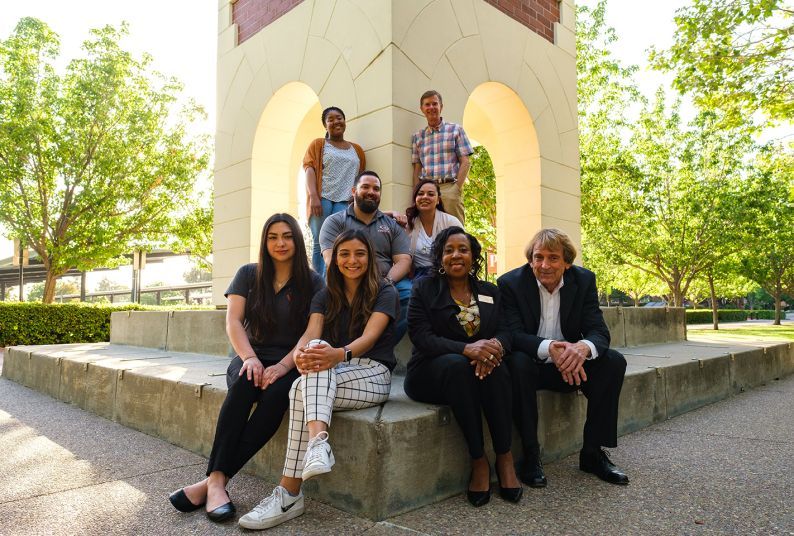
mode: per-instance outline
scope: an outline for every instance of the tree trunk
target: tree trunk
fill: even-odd
[[[718,317],[717,300],[714,283],[713,274],[710,272],[708,276],[708,279],[710,291],[713,325],[713,330],[719,330],[718,321]]]
[[[57,275],[53,274],[52,272],[48,271],[46,275],[44,291],[42,299],[43,303],[49,304],[53,302],[56,287],[57,279]]]
[[[782,313],[782,290],[780,285],[776,285],[774,294],[775,312],[774,318],[773,325],[781,325]]]

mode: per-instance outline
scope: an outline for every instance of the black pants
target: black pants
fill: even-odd
[[[295,367],[264,390],[255,386],[252,380],[248,380],[247,375],[237,376],[243,362],[239,357],[235,357],[230,364],[227,371],[228,392],[219,414],[213,446],[209,460],[207,475],[214,471],[221,471],[226,477],[231,478],[244,466],[247,461],[259,451],[276,432],[289,405],[289,391],[293,382],[299,375]],[[260,360],[266,367],[275,364],[278,360]],[[251,413],[251,409],[256,402],[256,409]]]
[[[618,352],[609,348],[605,354],[585,362],[584,367],[588,380],[579,386],[567,384],[553,363],[539,363],[525,353],[515,352],[505,360],[510,370],[514,395],[513,414],[526,454],[537,454],[539,450],[537,435],[538,412],[537,407],[536,390],[546,389],[558,392],[572,392],[580,388],[588,400],[587,415],[583,435],[583,443],[586,448],[617,447],[617,427],[619,399],[626,368],[626,359]]]
[[[422,362],[407,373],[404,386],[407,395],[414,400],[427,403],[450,405],[453,413],[465,437],[471,458],[475,459],[484,456],[484,445],[482,419],[483,412],[490,431],[494,449],[497,454],[505,454],[511,450],[511,389],[509,372],[505,366],[496,367],[491,374],[480,380],[474,375],[474,368],[465,356],[458,354],[445,354]]]

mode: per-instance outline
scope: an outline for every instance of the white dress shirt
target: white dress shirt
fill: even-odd
[[[549,351],[549,347],[553,341],[564,341],[565,339],[561,331],[560,318],[560,290],[564,284],[562,277],[559,283],[550,293],[538,279],[537,281],[540,297],[541,312],[537,336],[544,338],[538,348],[538,357],[542,362],[551,363],[552,361]],[[598,355],[595,345],[589,340],[583,339],[579,341],[584,343],[591,349],[591,355],[587,359],[594,359]]]

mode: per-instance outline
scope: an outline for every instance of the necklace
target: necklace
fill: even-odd
[[[276,294],[277,293],[284,287],[289,280],[290,279],[289,277],[282,282],[279,281],[274,279],[274,284]]]
[[[471,291],[467,289],[467,290],[462,294],[463,299],[458,299],[461,295],[460,293],[453,293],[451,292],[453,299],[454,300],[460,303],[465,303],[465,305],[469,305],[471,301]]]

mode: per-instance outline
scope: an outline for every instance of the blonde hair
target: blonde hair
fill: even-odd
[[[572,265],[577,255],[577,251],[570,238],[564,231],[556,228],[546,228],[538,231],[529,242],[525,249],[525,256],[531,264],[534,250],[537,246],[544,249],[552,250],[561,248],[563,252],[563,260],[567,263]]]

